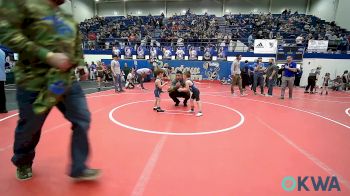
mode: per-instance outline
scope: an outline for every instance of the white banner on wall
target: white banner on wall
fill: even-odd
[[[276,54],[277,50],[277,40],[275,39],[255,39],[254,46],[254,53],[257,54]]]
[[[328,46],[328,42],[330,41],[326,40],[309,40],[308,45],[308,52],[319,52],[323,53],[327,52]]]

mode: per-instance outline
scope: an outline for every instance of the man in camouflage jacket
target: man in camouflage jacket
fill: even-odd
[[[56,105],[63,114],[72,124],[73,130],[71,148],[71,155],[72,161],[70,175],[71,177],[84,180],[89,179],[94,179],[99,175],[99,170],[91,169],[87,169],[86,162],[89,153],[88,132],[90,121],[90,113],[88,109],[85,96],[79,84],[74,81],[74,68],[80,65],[84,65],[79,33],[79,28],[71,16],[63,13],[58,6],[64,3],[64,0],[0,0],[1,5],[0,10],[0,42],[15,51],[19,53],[19,60],[16,65],[15,70],[15,76],[17,87],[17,97],[19,108],[20,118],[15,132],[14,155],[12,161],[17,168],[17,178],[21,180],[31,179],[32,175],[32,166],[35,155],[35,148],[39,141],[42,126],[52,107]],[[64,91],[58,93],[57,88]]]

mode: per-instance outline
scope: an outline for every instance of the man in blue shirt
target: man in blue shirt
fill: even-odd
[[[264,92],[264,72],[265,70],[264,63],[262,63],[262,59],[263,58],[259,57],[257,63],[255,65],[254,73],[254,77],[253,90],[255,95],[257,94],[256,92],[256,88],[258,84],[259,84],[261,92],[261,95],[265,95]]]
[[[6,58],[5,52],[0,49],[0,114],[3,113],[7,113],[6,104],[5,87],[4,87],[6,79],[5,66],[6,61],[5,60],[5,56]]]
[[[292,99],[293,89],[295,77],[296,72],[297,74],[298,68],[297,70],[297,65],[293,60],[292,56],[288,56],[287,59],[287,63],[281,67],[284,69],[284,70],[282,78],[282,84],[281,95],[280,99],[284,99],[285,91],[285,90],[288,85],[289,91],[289,99]]]

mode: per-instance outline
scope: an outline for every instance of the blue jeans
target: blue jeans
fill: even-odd
[[[86,163],[89,152],[88,131],[90,125],[91,117],[87,104],[85,96],[78,82],[74,82],[64,95],[63,100],[56,105],[65,118],[72,123],[71,154],[71,161],[72,159],[70,176],[74,177],[79,175],[87,168]],[[17,99],[19,107],[19,120],[15,132],[14,153],[12,160],[15,166],[32,165],[35,155],[35,149],[40,139],[41,131],[43,125],[49,113],[38,115],[34,114],[32,105],[39,93],[35,91],[29,91],[19,87],[17,89]]]
[[[273,88],[276,84],[276,79],[272,79],[270,80],[269,78],[268,83],[268,95],[271,95],[272,97],[273,93]]]
[[[253,91],[256,92],[256,89],[259,82],[260,90],[261,90],[261,94],[265,93],[264,92],[264,78],[262,74],[254,74],[254,80],[253,87]]]
[[[114,83],[115,87],[115,91],[120,91],[124,90],[122,88],[122,78],[121,74],[116,74],[118,75],[114,76],[114,80],[115,78]]]

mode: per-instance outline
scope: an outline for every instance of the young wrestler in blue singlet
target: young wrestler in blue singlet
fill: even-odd
[[[164,73],[165,72],[161,69],[158,70],[156,70],[155,73],[156,77],[157,77],[155,81],[155,88],[154,92],[155,98],[155,105],[153,109],[154,110],[158,112],[163,112],[165,111],[161,109],[160,104],[161,98],[160,100],[160,95],[162,92],[162,88],[167,85],[167,83],[166,81],[163,85],[162,80]]]
[[[185,85],[187,85],[183,88],[179,88],[178,91],[181,92],[191,92],[191,98],[190,102],[191,106],[191,110],[188,112],[194,113],[194,100],[196,100],[198,108],[198,114],[197,112],[196,116],[199,117],[203,115],[202,110],[202,105],[200,99],[200,93],[199,89],[195,86],[193,81],[189,78],[191,78],[191,73],[188,71],[187,70],[184,74]]]

